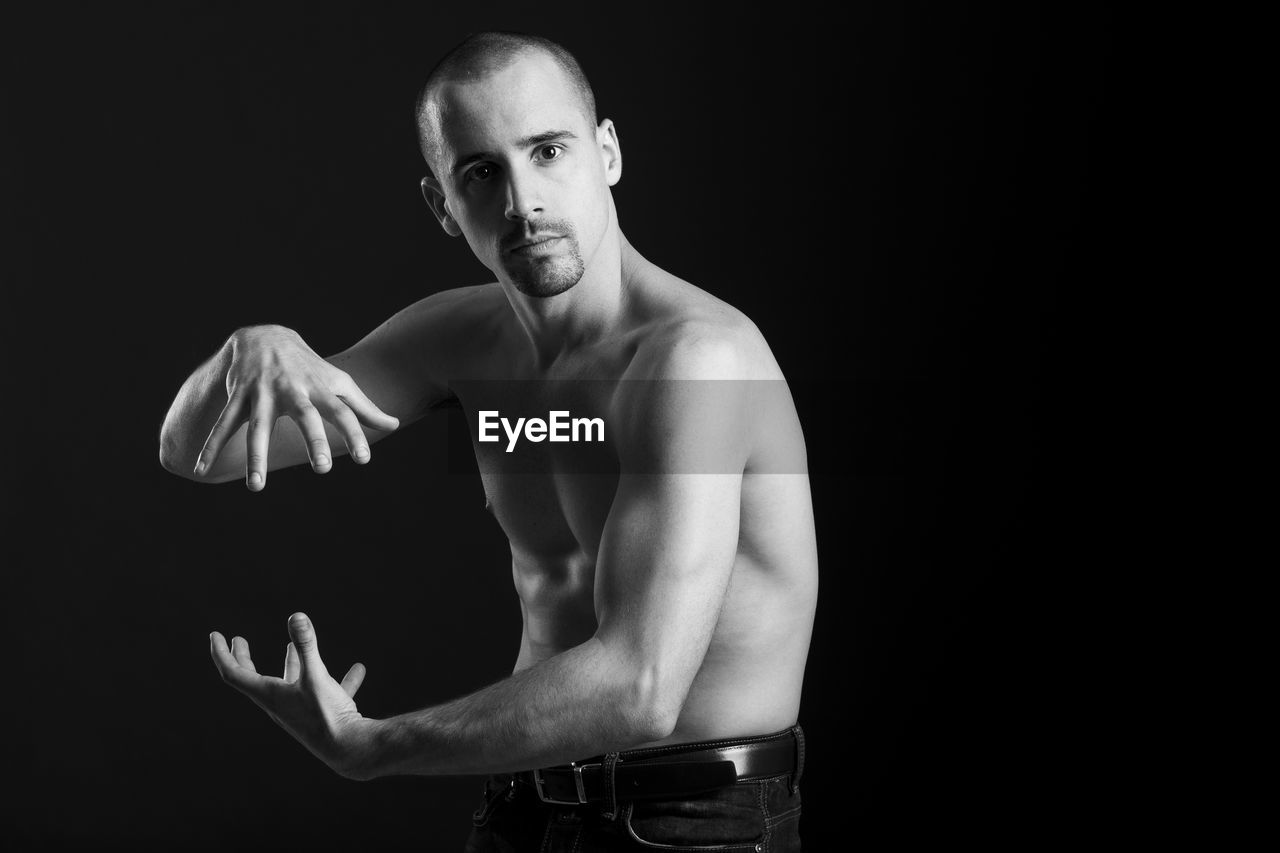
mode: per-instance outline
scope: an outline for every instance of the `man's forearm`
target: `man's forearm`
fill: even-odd
[[[233,340],[230,336],[214,355],[194,371],[179,390],[165,418],[160,435],[160,461],[166,469],[181,476],[190,477],[204,442],[226,404],[225,380],[233,354]]]
[[[370,721],[361,776],[369,777],[406,774],[432,775],[507,772],[560,764],[658,739],[669,733],[670,721],[654,711],[656,707],[647,679],[619,677],[618,672],[628,672],[599,640],[594,639],[463,698],[384,720]]]

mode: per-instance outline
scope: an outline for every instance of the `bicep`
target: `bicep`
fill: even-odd
[[[596,605],[600,639],[615,646],[668,685],[672,695],[684,695],[709,646],[728,587],[737,553],[743,468],[748,444],[748,420],[734,415],[742,411],[742,384],[737,382],[662,380],[644,384],[623,418],[619,446],[622,473],[602,536],[596,571]]]
[[[366,397],[384,412],[398,418],[401,428],[419,419],[432,407],[448,395],[443,369],[447,354],[442,351],[440,328],[448,323],[449,300],[437,298],[447,293],[425,298],[397,313],[348,349],[325,358],[330,364],[347,373]],[[390,433],[365,428],[372,441]]]
[[[691,679],[708,645],[728,584],[737,550],[741,481],[741,474],[623,474],[602,537],[598,558],[595,597],[600,639],[618,645],[646,664],[664,664]]]

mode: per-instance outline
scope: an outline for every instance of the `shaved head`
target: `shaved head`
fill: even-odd
[[[531,53],[541,53],[550,57],[566,75],[589,124],[594,127],[597,123],[595,100],[591,87],[576,58],[559,44],[538,36],[513,32],[487,31],[470,35],[441,59],[432,70],[420,91],[415,104],[415,119],[422,153],[436,178],[443,177],[437,168],[435,159],[439,149],[440,128],[445,117],[444,107],[435,95],[442,84],[452,82],[472,82],[480,80],[506,68],[518,59]]]

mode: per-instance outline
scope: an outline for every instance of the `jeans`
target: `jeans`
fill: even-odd
[[[556,805],[542,803],[532,787],[504,773],[486,778],[483,802],[473,815],[473,829],[465,849],[467,853],[515,853],[520,850],[541,853],[592,853],[596,851],[751,851],[755,853],[790,853],[801,850],[799,827],[801,804],[799,784],[793,786],[791,773],[760,780],[743,781],[706,793],[667,799],[640,799],[621,802],[616,816],[606,817],[602,804]]]

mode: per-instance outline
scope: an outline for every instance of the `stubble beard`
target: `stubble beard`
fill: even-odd
[[[585,266],[576,234],[568,223],[554,223],[562,236],[563,250],[554,255],[525,258],[503,255],[503,266],[518,291],[533,298],[549,298],[568,291],[580,281],[585,271]]]

